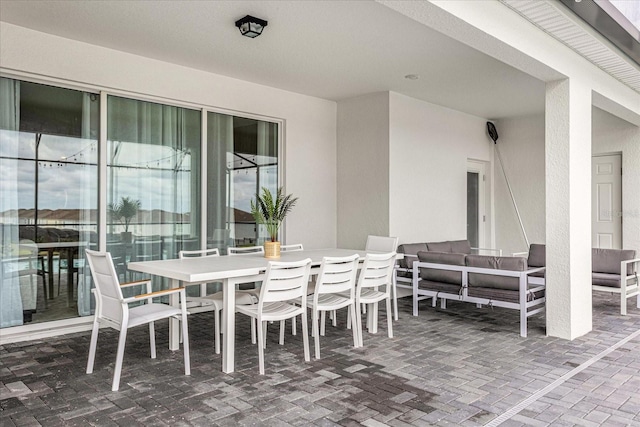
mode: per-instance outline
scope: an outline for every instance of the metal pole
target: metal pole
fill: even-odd
[[[501,168],[513,205],[514,206],[519,223],[522,232],[526,243],[529,248],[530,244],[527,236],[525,230],[521,216],[514,197],[513,192],[506,174],[503,163],[497,144],[496,145],[494,141],[495,152],[496,151]]]

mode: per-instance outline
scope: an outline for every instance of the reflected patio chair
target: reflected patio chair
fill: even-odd
[[[88,359],[86,373],[90,375],[93,371],[98,335],[100,326],[108,326],[120,331],[118,342],[116,360],[112,385],[112,391],[118,391],[127,333],[129,328],[145,324],[149,324],[151,358],[156,359],[155,334],[154,321],[173,317],[181,320],[184,356],[185,375],[190,375],[190,366],[186,300],[185,288],[176,288],[152,292],[151,280],[145,280],[120,284],[111,256],[108,252],[98,252],[86,249],[87,258],[95,285],[93,291],[96,297],[96,306]],[[170,295],[178,293],[181,307],[175,307],[165,304],[153,302],[153,298]],[[121,288],[144,285],[145,293],[125,298]],[[144,303],[134,307],[129,307],[130,303]]]
[[[209,311],[214,311],[214,342],[216,355],[220,353],[220,331],[221,315],[223,307],[223,292],[217,292],[208,295],[206,290],[207,282],[193,283],[189,285],[200,285],[200,296],[196,297],[187,296],[187,307],[192,314]],[[211,249],[187,251],[179,251],[179,259],[191,257],[219,257],[219,252],[217,248]],[[254,304],[258,299],[249,291],[237,290],[235,295],[236,305],[241,305]]]
[[[227,250],[228,256],[238,256],[259,255],[265,255],[264,246],[247,246],[245,247],[228,247]],[[250,291],[256,298],[256,300],[259,296],[260,290],[259,286],[260,281],[253,284],[253,288],[245,289],[242,290]],[[243,284],[244,287],[248,284]]]
[[[306,291],[311,264],[311,259],[307,258],[301,261],[293,262],[269,262],[257,304],[240,306],[236,307],[237,312],[244,314],[256,320],[258,324],[257,330],[258,334],[257,342],[259,359],[259,374],[264,375],[264,349],[266,345],[266,326],[268,321],[281,321],[298,316],[302,316],[303,341],[305,362],[310,360],[308,339]],[[280,337],[280,344],[284,344],[284,332],[281,328]],[[295,300],[297,304],[291,302]]]

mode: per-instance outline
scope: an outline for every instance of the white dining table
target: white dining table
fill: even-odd
[[[358,254],[363,261],[367,253],[383,253],[378,251],[368,251],[348,249],[315,249],[299,251],[282,252],[280,258],[276,259],[265,258],[263,254],[237,256],[203,257],[137,262],[128,263],[128,269],[138,272],[168,278],[172,288],[179,287],[181,282],[185,285],[207,282],[222,282],[223,299],[222,324],[224,328],[222,344],[222,371],[226,373],[234,372],[235,338],[235,289],[238,284],[262,281],[269,261],[278,261],[291,262],[310,258],[312,262],[312,270],[318,270],[324,257],[340,257]],[[169,348],[176,351],[179,347],[179,333],[178,320],[171,320],[169,326]],[[170,302],[173,306],[178,304],[177,295],[172,297]]]

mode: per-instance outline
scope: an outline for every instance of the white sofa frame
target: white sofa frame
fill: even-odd
[[[640,280],[637,272],[640,270],[640,258],[636,258],[629,260],[621,261],[620,274],[620,287],[618,288],[601,285],[592,285],[592,290],[596,291],[614,293],[620,293],[621,315],[627,315],[627,299],[637,295],[637,308],[640,308]],[[629,264],[635,264],[634,273],[630,275],[627,274]]]
[[[546,295],[542,297],[529,300],[528,296],[545,289],[546,285],[543,278],[536,278],[535,283],[531,282],[529,275],[540,271],[544,271],[544,267],[536,268],[523,271],[517,271],[442,264],[427,263],[416,261],[413,265],[412,287],[413,291],[413,315],[418,316],[418,302],[425,299],[432,298],[432,306],[436,307],[437,299],[441,299],[441,308],[446,309],[446,299],[475,303],[480,307],[483,305],[501,307],[520,311],[520,336],[527,337],[527,319],[536,314],[544,312],[545,308]],[[468,273],[477,273],[498,276],[517,277],[519,281],[519,303],[472,296],[468,296]],[[440,291],[421,289],[418,286],[420,279],[420,268],[436,269],[452,271],[458,271],[462,273],[461,292],[456,294]]]

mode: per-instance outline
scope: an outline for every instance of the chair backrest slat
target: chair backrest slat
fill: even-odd
[[[354,292],[355,286],[359,256],[355,254],[348,257],[326,257],[324,258],[316,284],[315,296],[322,294],[329,294],[349,291]]]
[[[259,301],[261,311],[263,302],[287,301],[299,298],[302,305],[306,296],[306,292],[310,270],[311,260],[308,258],[304,260],[295,262],[270,262],[262,285]]]
[[[249,255],[260,254],[264,254],[264,246],[251,246],[247,247],[227,247],[227,254],[230,256]]]
[[[219,249],[217,248],[209,248],[211,249],[199,250],[183,250],[179,251],[179,259],[187,258],[192,257],[215,257],[220,256]]]
[[[390,292],[393,270],[396,258],[396,252],[390,252],[383,254],[367,254],[362,267],[358,281],[357,289],[376,287],[386,285],[385,294]]]

